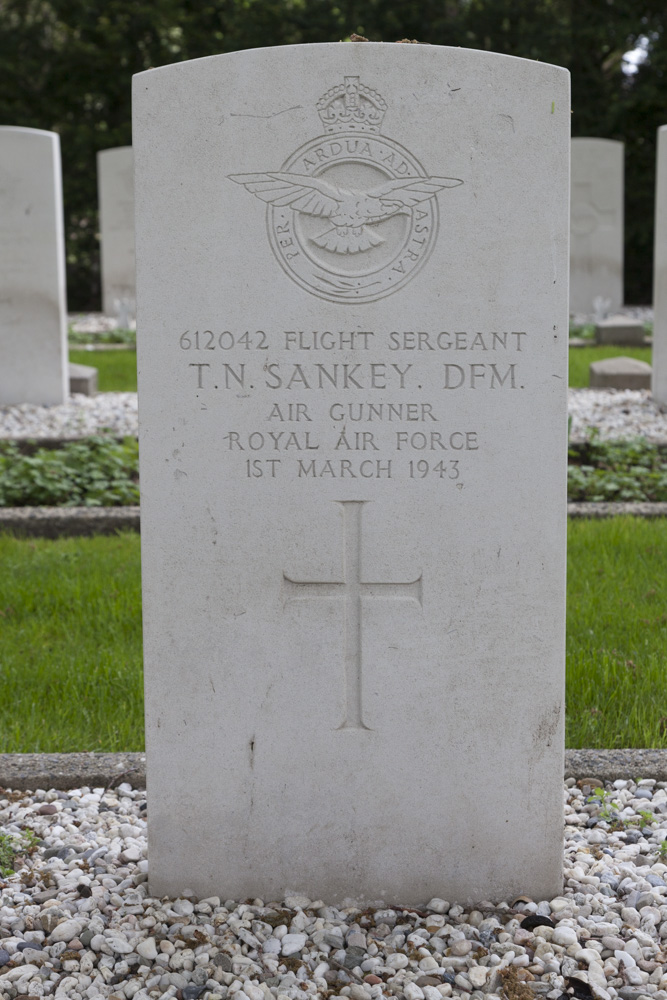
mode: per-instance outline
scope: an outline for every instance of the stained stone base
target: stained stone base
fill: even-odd
[[[595,330],[596,343],[600,345],[624,345],[643,346],[645,338],[644,323],[640,320],[625,316],[614,316],[596,323]]]
[[[590,365],[589,384],[591,388],[631,390],[650,389],[651,385],[651,366],[640,360],[624,356],[621,356],[594,362]]]
[[[93,396],[97,394],[98,384],[98,370],[93,367],[79,364],[69,363],[69,384],[70,394],[82,394],[88,396]]]

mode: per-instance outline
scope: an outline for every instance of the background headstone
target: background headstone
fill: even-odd
[[[654,260],[654,279],[653,294],[654,316],[652,359],[652,393],[655,400],[663,406],[667,406],[667,124],[658,129],[657,152]]]
[[[134,77],[138,302],[147,763],[151,802],[149,844],[151,892],[276,899],[289,888],[329,901],[509,898],[520,891],[539,899],[554,897],[562,885],[562,817],[568,302],[569,75],[559,67],[477,51],[432,46],[335,43],[244,51],[156,69]]]
[[[94,367],[73,363],[69,363],[69,382],[70,392],[90,396],[96,395],[98,387],[98,369]]]
[[[651,385],[651,365],[641,360],[624,356],[616,356],[591,363],[589,367],[589,384],[591,388],[629,390],[649,389]]]
[[[68,390],[66,296],[61,169],[59,135],[37,129],[0,126],[0,405],[30,403],[50,405],[65,402]]]
[[[136,308],[134,224],[134,166],[132,146],[104,149],[97,154],[98,188],[100,215],[100,239],[102,294],[102,306],[104,314],[123,318],[123,325],[128,325],[129,318],[134,316]]]
[[[623,305],[624,144],[616,141],[596,138],[574,138],[571,145],[570,313],[593,314],[595,298],[607,300],[609,310],[613,312]]]
[[[595,326],[595,341],[601,345],[613,344],[620,345],[644,345],[646,337],[644,324],[641,320],[622,315],[618,315],[598,321]]]

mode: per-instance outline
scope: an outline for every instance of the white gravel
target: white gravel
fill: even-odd
[[[100,334],[110,332],[119,328],[119,321],[121,317],[106,316],[101,313],[85,313],[83,314],[70,314],[68,318],[68,324],[75,332],[80,333]],[[128,315],[126,328],[134,330],[136,327],[136,320]]]
[[[616,439],[642,436],[652,441],[667,442],[667,412],[661,411],[653,401],[651,394],[648,390],[595,390],[583,389],[569,389],[568,411],[571,418],[571,437],[576,440],[586,437],[589,428],[597,428],[604,439]]]
[[[138,431],[137,394],[130,392],[120,393],[101,393],[94,397],[75,394],[64,404],[49,407],[32,404],[24,404],[13,406],[0,406],[0,438],[70,438],[90,436],[106,431],[116,436],[136,436]]]
[[[567,779],[565,791],[564,890],[556,899],[488,901],[465,907],[437,897],[411,908],[377,902],[360,910],[352,901],[337,908],[296,894],[279,901],[198,899],[188,894],[177,900],[152,898],[147,889],[146,830],[146,793],[122,783],[117,790],[81,788],[72,791],[0,792],[0,822],[5,838],[25,846],[28,829],[39,845],[15,858],[16,872],[0,882],[0,998],[32,997],[191,1000],[300,1000],[305,997],[349,997],[353,1000],[438,1000],[452,996],[481,1000],[506,995],[514,1000],[542,996],[557,1000],[562,994],[611,1000],[667,999],[667,782],[617,781],[598,796],[583,782]]]
[[[86,436],[104,431],[117,435],[137,435],[138,424],[136,393],[102,393],[94,397],[75,395],[64,405],[46,407],[29,404],[0,407],[0,438],[49,438]],[[617,438],[641,435],[653,441],[667,441],[667,413],[659,410],[648,391],[571,389],[569,393],[569,412],[572,418],[571,435],[574,440],[584,438],[589,428],[597,427],[602,438]]]

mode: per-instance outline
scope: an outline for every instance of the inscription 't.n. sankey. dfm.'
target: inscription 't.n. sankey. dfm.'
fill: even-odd
[[[525,351],[526,331],[389,331],[383,334],[372,331],[249,331],[199,329],[185,332],[179,336],[179,349],[197,357],[188,361],[196,389],[253,391],[258,385],[273,390],[319,389],[374,390],[420,388],[420,364],[410,361],[398,362],[397,355],[418,358],[435,355],[450,358],[456,354],[457,361],[443,361],[440,367],[442,390],[524,388],[518,369],[518,360],[507,361],[507,355],[519,355]],[[359,361],[314,360],[318,355],[330,357],[337,352],[358,354]],[[243,358],[250,351],[261,359],[260,367],[246,360],[222,361],[226,357]],[[260,352],[280,350],[285,360],[267,361]],[[374,356],[386,353],[388,361],[364,361],[364,355],[372,351]],[[476,360],[458,360],[464,354]],[[294,354],[300,354],[304,360],[293,360]]]

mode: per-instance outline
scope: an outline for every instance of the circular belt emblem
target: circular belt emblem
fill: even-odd
[[[358,77],[347,77],[344,84],[332,89],[318,102],[318,110],[329,134],[315,138],[293,153],[276,172],[228,175],[267,204],[267,226],[270,245],[283,270],[304,289],[317,296],[334,302],[365,303],[387,296],[404,286],[428,260],[438,235],[438,191],[463,184],[459,178],[429,176],[416,158],[400,144],[378,133],[387,106],[379,94],[359,82]]]

